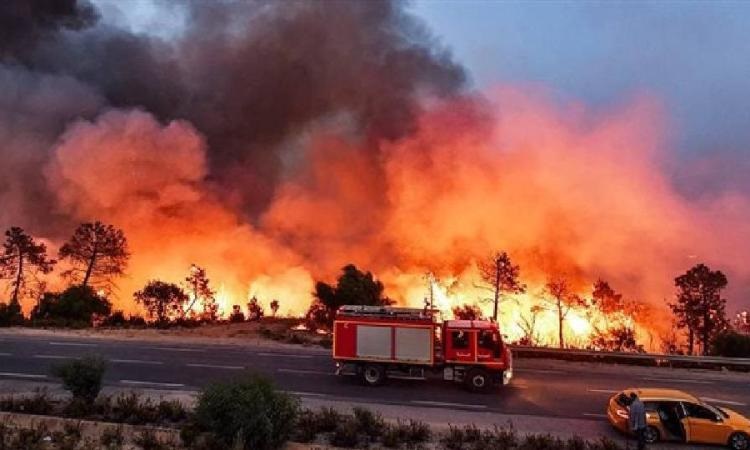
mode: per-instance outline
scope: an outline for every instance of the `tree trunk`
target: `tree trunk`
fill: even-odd
[[[90,258],[84,278],[82,282],[82,286],[84,287],[88,286],[89,281],[96,261],[97,254],[97,250],[95,249],[94,249]]]
[[[559,341],[559,348],[564,348],[563,325],[563,319],[564,321],[562,310],[562,306],[560,300],[558,300],[558,309]]]
[[[497,261],[495,264],[496,268],[495,285],[494,295],[494,299],[493,318],[495,322],[498,322],[499,299],[500,295],[500,269]]]
[[[688,353],[689,355],[693,355],[694,347],[694,331],[689,325],[688,327],[688,345],[689,345],[688,349]]]
[[[19,303],[18,296],[19,298],[20,289],[23,279],[23,269],[24,255],[19,248],[19,254],[18,258],[19,260],[18,265],[18,269],[17,273],[13,293],[9,304]]]
[[[705,356],[708,354],[710,337],[710,331],[709,322],[711,319],[707,313],[704,317],[703,329],[701,333],[702,343],[702,355]]]

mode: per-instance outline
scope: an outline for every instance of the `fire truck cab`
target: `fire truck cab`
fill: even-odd
[[[504,343],[497,323],[481,320],[450,320],[439,322],[439,313],[435,310],[393,307],[353,306],[346,305],[338,309],[333,329],[333,357],[337,365],[337,374],[359,376],[366,385],[375,386],[382,384],[387,378],[412,379],[440,378],[444,380],[463,384],[472,391],[486,392],[497,386],[507,384],[512,377],[512,356],[510,350]]]

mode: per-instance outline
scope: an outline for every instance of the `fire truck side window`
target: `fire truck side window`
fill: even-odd
[[[500,342],[497,334],[491,330],[483,330],[479,332],[478,340],[478,344],[480,348],[487,350],[492,351],[494,356],[499,358],[501,351]]]
[[[469,335],[464,331],[453,331],[451,334],[452,347],[455,349],[465,349],[469,347]]]

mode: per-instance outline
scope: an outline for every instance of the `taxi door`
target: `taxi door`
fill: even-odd
[[[682,420],[687,420],[689,425],[688,442],[693,442],[723,445],[727,443],[732,430],[730,426],[724,423],[723,419],[707,408],[701,405],[685,401],[684,405],[687,418]]]

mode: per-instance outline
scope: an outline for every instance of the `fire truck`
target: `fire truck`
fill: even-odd
[[[513,375],[511,350],[504,343],[496,323],[484,320],[448,320],[440,322],[437,310],[382,306],[347,305],[338,309],[333,328],[333,355],[337,368],[337,375],[351,375],[360,377],[364,384],[371,386],[382,385],[388,378],[413,379],[440,378],[446,381],[464,384],[471,391],[486,392],[509,382]]]

